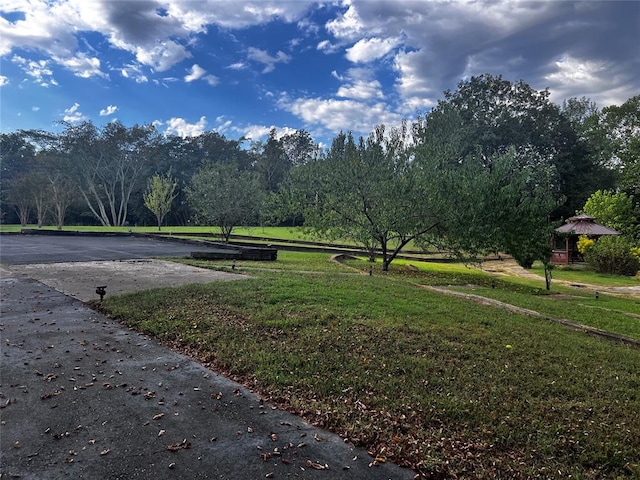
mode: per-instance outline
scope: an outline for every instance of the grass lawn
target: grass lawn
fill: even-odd
[[[545,320],[521,315],[424,290],[417,284],[477,286],[474,293],[501,296],[503,300],[565,316],[583,303],[581,316],[606,327],[637,336],[637,301],[601,297],[598,301],[581,297],[558,300],[530,282],[501,280],[495,289],[488,288],[493,277],[486,272],[448,264],[420,264],[410,268],[398,262],[388,274],[367,275],[367,261],[354,260],[341,267],[330,262],[328,255],[279,252],[278,262],[246,262],[236,265],[255,277],[244,282],[224,282],[106,297],[99,308],[137,330],[154,336],[253,388],[266,398],[344,436],[349,441],[364,446],[374,455],[412,467],[426,478],[640,478],[640,350],[578,332]],[[197,262],[203,267],[228,269],[228,263]]]
[[[308,240],[309,238],[300,227],[238,227],[233,229],[233,234],[273,238],[287,240]],[[117,232],[158,233],[158,226],[148,226],[144,227],[140,226],[114,227],[90,226],[65,226],[63,230],[86,232],[84,231],[101,232]],[[212,234],[220,234],[220,228],[209,226],[163,226],[160,233],[167,234],[193,233]],[[37,225],[29,225],[25,227],[18,225],[12,225],[0,224],[0,232],[19,232],[24,228],[37,229]],[[56,226],[43,226],[42,230],[57,230]]]
[[[585,265],[580,267],[572,266],[560,266],[553,269],[552,273],[553,279],[586,284],[613,286],[636,286],[640,285],[640,276],[624,276],[600,273],[596,272]],[[539,275],[544,279],[544,269],[536,263],[530,271]]]

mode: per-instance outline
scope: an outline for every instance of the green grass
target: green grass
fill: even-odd
[[[416,284],[453,285],[481,284],[477,294],[504,295],[504,301],[526,302],[557,315],[568,315],[572,308],[531,285],[500,280],[497,289],[488,288],[492,275],[458,265],[438,264],[417,265],[418,271],[396,263],[391,273],[351,274],[354,270],[329,263],[328,255],[280,253],[278,263],[243,262],[241,268],[252,268],[253,280],[184,287],[176,290],[155,290],[105,299],[100,307],[126,324],[184,350],[218,370],[251,386],[274,402],[336,432],[375,453],[413,468],[430,478],[634,478],[640,477],[640,349],[593,337],[541,319],[516,314],[423,290]],[[639,307],[631,301],[601,297],[598,301],[585,298],[574,300],[585,304],[583,316],[608,318],[610,328],[620,329],[624,320],[601,306],[632,312]],[[348,265],[367,272],[367,261],[355,260]],[[213,263],[211,268],[228,268]]]
[[[572,266],[559,266],[554,268],[552,272],[553,279],[571,282],[588,284],[612,286],[640,286],[640,276],[637,275],[632,277],[600,273],[596,272],[585,265],[580,267]],[[535,264],[531,271],[539,275],[544,279],[544,270],[542,266]]]
[[[250,236],[274,238],[286,240],[309,240],[302,228],[296,227],[236,227],[232,233],[238,235],[246,235]],[[158,233],[158,226],[150,226],[144,227],[140,226],[114,227],[90,226],[65,226],[63,230],[84,232],[86,231],[112,233],[113,232],[119,232]],[[220,234],[220,229],[216,227],[206,226],[163,226],[160,233],[167,234],[194,233],[213,234]],[[24,228],[37,229],[37,225],[29,225],[25,227],[18,225],[12,225],[0,224],[0,232],[19,232]],[[56,230],[56,226],[43,226],[42,230]]]
[[[268,261],[245,261],[239,260],[235,262],[235,266],[236,270],[250,273],[255,273],[261,271],[287,271],[310,272],[345,272],[344,267],[332,261],[327,253],[301,252],[294,252],[283,250],[278,250],[278,258],[276,262]],[[231,262],[228,260],[215,261],[195,260],[187,258],[175,258],[174,261],[200,267],[218,270],[231,271]]]

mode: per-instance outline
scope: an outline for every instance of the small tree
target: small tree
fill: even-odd
[[[263,204],[264,192],[260,185],[260,177],[253,172],[238,169],[236,165],[230,164],[217,163],[204,165],[193,177],[189,186],[186,190],[188,200],[196,216],[196,222],[219,226],[226,242],[229,242],[230,236],[234,227],[240,225],[247,225],[257,221]]]
[[[13,180],[7,192],[6,197],[7,203],[13,205],[20,220],[21,225],[25,226],[28,224],[34,204],[33,187],[31,180],[26,176],[22,176]]]
[[[144,205],[156,216],[158,224],[158,229],[160,232],[162,223],[165,217],[171,209],[172,204],[177,195],[176,191],[177,183],[171,176],[170,170],[166,175],[154,174],[149,180],[147,190],[144,194]]]
[[[597,218],[599,222],[624,234],[636,238],[640,237],[640,229],[638,223],[638,219],[640,215],[640,211],[634,204],[633,196],[630,196],[623,192],[615,192],[598,190],[589,197],[584,205],[583,212]]]
[[[60,230],[63,228],[67,210],[74,200],[76,195],[76,191],[73,184],[60,172],[52,172],[48,174],[48,181],[50,185],[51,198],[56,222],[57,229]]]

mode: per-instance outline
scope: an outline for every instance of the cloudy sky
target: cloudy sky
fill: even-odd
[[[549,88],[552,100],[586,96],[603,106],[620,103],[640,92],[640,1],[462,1],[353,0],[317,2],[302,1],[144,0],[0,0],[0,132],[32,128],[58,131],[61,120],[72,123],[89,119],[99,126],[116,119],[128,126],[138,123],[155,123],[160,131],[185,136],[215,130],[234,140],[243,136],[258,139],[274,126],[281,132],[305,128],[320,142],[343,130],[365,135],[377,124],[394,125],[429,109],[461,80],[483,73],[500,74],[511,81],[524,80],[537,89]]]

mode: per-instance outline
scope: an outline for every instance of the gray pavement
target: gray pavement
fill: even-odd
[[[266,478],[333,479],[412,479],[414,473],[389,463],[371,467],[372,458],[363,450],[354,448],[337,436],[311,426],[298,417],[274,408],[246,389],[180,354],[175,353],[87,308],[85,304],[35,280],[15,267],[0,269],[0,423],[0,478],[46,479],[73,478],[98,479],[173,478],[254,480]],[[86,258],[89,254],[66,238],[66,249],[76,253],[63,259]],[[33,250],[32,257],[42,262],[42,253],[26,238],[23,251]],[[1,240],[1,261],[5,264],[16,263],[7,253],[4,236]],[[60,252],[60,245],[51,245],[52,252]],[[124,250],[121,255],[124,259],[133,252]]]
[[[193,250],[204,251],[220,251],[214,247],[203,244],[197,245],[177,239],[173,241],[164,241],[152,238],[129,236],[68,236],[46,235],[15,235],[0,235],[0,261],[5,264],[26,264],[93,261],[143,259],[151,257],[181,257],[188,256]]]

